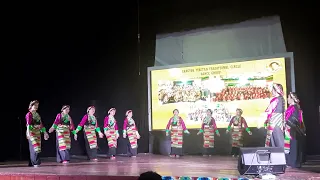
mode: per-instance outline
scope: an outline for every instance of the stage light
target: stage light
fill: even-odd
[[[173,69],[169,69],[169,73],[171,77],[177,78],[181,76],[182,74],[181,69],[177,68],[171,68]]]

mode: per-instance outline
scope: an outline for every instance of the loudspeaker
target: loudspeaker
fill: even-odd
[[[272,147],[259,147],[255,148],[240,148],[240,155],[238,161],[238,170],[241,176],[242,175],[251,175],[268,174],[266,173],[275,174],[281,174],[285,173],[286,167],[286,160],[284,150],[284,148]]]

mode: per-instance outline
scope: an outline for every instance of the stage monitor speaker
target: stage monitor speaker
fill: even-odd
[[[238,170],[241,175],[254,175],[269,174],[267,173],[274,174],[281,174],[285,173],[286,167],[286,160],[284,150],[283,148],[273,147],[258,147],[256,148],[240,148],[240,155],[238,161]]]

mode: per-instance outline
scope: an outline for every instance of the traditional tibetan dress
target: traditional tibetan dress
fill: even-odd
[[[203,133],[203,155],[212,155],[214,146],[214,137],[215,133],[219,134],[219,132],[216,125],[215,120],[213,117],[205,117],[201,126],[200,133]]]
[[[36,112],[28,112],[26,115],[26,124],[29,132],[28,143],[29,141],[30,160],[30,165],[34,166],[35,165],[40,165],[41,163],[40,159],[39,154],[41,151],[41,133],[42,133],[46,132],[46,128],[44,127],[43,126],[40,115]]]
[[[289,127],[290,123],[286,123],[285,133],[285,147],[286,159],[287,165],[293,167],[293,168],[297,168],[301,167],[301,164],[303,160],[303,148],[302,144],[303,140],[303,134],[299,133],[305,131],[305,127],[304,125],[302,112],[298,106],[296,105],[290,105],[287,110],[286,109],[285,116],[286,122],[287,122],[294,118],[299,121],[299,127],[295,126],[293,127]],[[297,129],[300,128],[301,130]]]
[[[182,118],[177,116],[173,116],[169,121],[166,128],[166,133],[171,132],[171,155],[182,155],[183,137],[183,133],[189,133]]]
[[[233,116],[231,120],[228,127],[228,131],[231,131],[232,145],[232,150],[231,154],[234,155],[239,155],[239,148],[242,147],[243,147],[243,130],[245,129],[248,133],[250,132],[250,128],[248,127],[246,122],[244,118],[240,116]]]
[[[97,139],[96,132],[101,132],[100,128],[99,128],[97,120],[95,116],[93,115],[86,114],[82,119],[80,123],[77,128],[80,131],[84,126],[84,137],[86,141],[85,146],[86,144],[86,149],[88,158],[91,159],[96,159],[97,157],[97,150],[98,146],[97,143]]]
[[[123,128],[123,134],[127,134],[127,136],[129,141],[128,146],[129,156],[136,156],[137,154],[137,150],[138,146],[137,142],[138,138],[137,138],[139,134],[137,130],[137,128],[134,120],[131,117],[130,119],[126,118],[124,121]]]
[[[71,131],[74,135],[75,134],[73,121],[72,121],[71,117],[67,114],[64,115],[60,113],[58,114],[57,114],[56,118],[52,127],[56,130],[56,140],[57,158],[57,162],[68,161],[70,161],[70,154],[69,152],[71,148],[71,137],[70,135]]]
[[[115,156],[116,155],[117,141],[117,137],[115,136],[119,135],[118,130],[118,128],[116,120],[113,116],[106,116],[104,120],[104,130],[107,134],[107,136],[106,136],[109,148],[109,153],[107,154],[111,157]]]
[[[268,115],[266,120],[265,125],[267,128],[267,132],[265,144],[266,147],[280,147],[284,148],[284,136],[283,132],[284,128],[284,121],[285,101],[282,95],[277,97],[274,97],[270,102],[270,104],[267,109],[266,111]]]

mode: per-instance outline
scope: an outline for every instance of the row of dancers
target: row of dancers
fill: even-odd
[[[117,141],[119,134],[117,122],[114,117],[116,113],[116,108],[111,108],[108,112],[108,116],[105,117],[104,122],[104,134],[102,133],[95,116],[95,107],[91,106],[87,108],[87,113],[76,128],[69,114],[70,110],[70,106],[65,104],[57,115],[53,124],[48,132],[51,133],[56,131],[56,140],[57,162],[66,164],[70,161],[71,133],[76,141],[77,139],[77,135],[79,131],[84,130],[85,143],[87,155],[89,160],[97,161],[97,133],[100,138],[106,137],[109,148],[109,152],[108,154],[111,159],[115,159],[117,145]],[[50,137],[41,121],[41,117],[37,112],[40,103],[36,100],[29,103],[29,111],[26,116],[27,128],[27,133],[26,135],[29,142],[30,160],[30,166],[38,167],[41,163],[39,155],[41,151],[41,133],[43,133],[45,141]],[[171,157],[179,157],[182,153],[183,136],[180,131],[184,130],[185,133],[189,133],[185,125],[183,120],[179,115],[179,110],[175,108],[173,117],[169,121],[166,130],[167,136],[171,130]],[[198,135],[203,133],[204,144],[203,142],[204,151],[202,154],[211,156],[210,150],[214,148],[214,133],[220,136],[214,119],[212,116],[212,109],[207,109],[207,117],[203,119],[202,125]],[[131,110],[127,110],[123,126],[123,138],[129,138],[128,151],[129,157],[136,157],[138,144],[137,145],[137,140],[141,138],[132,116],[133,114]],[[238,149],[242,144],[241,140],[242,136],[241,128],[244,127],[249,134],[252,134],[244,118],[242,116],[241,118],[242,110],[237,108],[237,115],[231,119],[227,132],[231,130],[232,125],[232,144],[233,148],[232,151],[233,155],[238,155]]]
[[[97,140],[97,134],[101,139],[105,136],[108,142],[109,150],[109,156],[111,159],[115,159],[117,144],[117,139],[119,138],[119,134],[117,122],[114,117],[116,113],[116,108],[111,108],[108,112],[108,116],[106,116],[104,120],[103,133],[102,133],[97,121],[95,114],[95,107],[91,106],[87,108],[87,114],[82,119],[76,129],[73,122],[69,114],[70,110],[70,105],[64,105],[59,114],[58,113],[52,126],[49,130],[49,133],[56,131],[57,162],[65,164],[70,161],[71,137],[72,133],[76,141],[77,139],[77,133],[83,129],[84,133],[85,143],[87,155],[89,160],[97,161],[97,151],[98,147]],[[26,134],[29,143],[30,159],[29,166],[38,167],[41,163],[39,155],[41,151],[41,133],[43,133],[45,141],[49,139],[49,135],[42,123],[40,115],[37,112],[39,104],[39,101],[35,100],[29,103],[29,111],[26,116],[27,129]],[[128,152],[130,157],[136,157],[138,145],[137,140],[140,139],[140,135],[136,126],[135,122],[132,117],[133,113],[131,109],[126,112],[126,117],[123,126],[123,138],[128,138]]]
[[[299,105],[299,100],[296,94],[291,92],[288,96],[288,102],[289,106],[285,111],[285,103],[282,84],[274,84],[272,90],[273,97],[266,111],[268,115],[265,124],[267,130],[267,134],[265,142],[265,147],[283,147],[286,155],[288,165],[294,167],[299,167],[301,164],[300,158],[301,147],[297,141],[301,135],[305,135],[304,123],[302,116],[302,111]],[[70,106],[64,105],[55,120],[52,126],[49,130],[49,134],[56,130],[57,161],[63,163],[68,163],[70,159],[69,152],[71,145],[71,134],[73,134],[75,140],[77,140],[77,133],[83,129],[87,153],[89,160],[97,161],[97,135],[102,139],[105,135],[108,142],[109,150],[109,158],[115,159],[117,144],[119,133],[116,119],[114,117],[117,109],[111,108],[104,120],[103,133],[102,133],[95,116],[95,106],[90,106],[76,129],[69,114]],[[35,100],[30,103],[29,107],[29,111],[26,116],[27,124],[27,137],[29,142],[30,156],[30,166],[37,167],[40,163],[39,153],[41,152],[41,133],[43,133],[46,141],[49,137],[45,127],[42,124],[40,115],[37,113],[39,102]],[[183,137],[183,133],[190,134],[183,120],[179,115],[179,109],[173,110],[173,117],[169,119],[166,129],[166,136],[171,136],[171,157],[179,157],[182,155]],[[243,146],[243,132],[246,131],[249,135],[253,135],[251,131],[242,115],[243,111],[237,108],[236,114],[231,120],[226,132],[231,133],[232,141],[232,156],[238,156],[240,148]],[[211,156],[213,151],[215,135],[220,136],[215,120],[212,116],[212,110],[208,109],[205,117],[202,122],[198,135],[203,134],[203,156]],[[138,144],[137,141],[140,137],[135,122],[132,117],[132,111],[128,110],[124,121],[123,130],[123,137],[129,139],[129,156],[136,157]]]
[[[173,117],[169,121],[166,128],[166,136],[171,136],[171,150],[170,157],[180,157],[182,154],[183,137],[183,133],[190,134],[190,133],[187,129],[183,119],[179,115],[179,110],[175,109],[173,112]],[[253,135],[245,120],[242,116],[243,110],[239,108],[236,111],[236,116],[232,117],[227,129],[226,132],[227,133],[231,132],[232,142],[232,148],[231,152],[232,156],[239,156],[239,150],[243,145],[242,141],[243,135],[243,131],[244,129],[249,135]],[[203,134],[203,156],[210,156],[213,154],[214,144],[214,139],[215,135],[220,136],[219,130],[218,130],[215,119],[212,116],[213,111],[209,108],[206,113],[206,117],[202,120],[202,124],[199,131],[197,135]]]
[[[303,146],[302,146],[303,136],[306,136],[301,107],[299,106],[300,101],[295,92],[290,92],[288,96],[288,102],[289,106],[285,110],[285,102],[283,90],[283,85],[274,83],[272,87],[272,98],[269,105],[266,110],[267,115],[267,119],[264,124],[265,128],[267,129],[267,133],[265,141],[265,147],[279,147],[283,148],[286,155],[286,161],[288,166],[296,168],[297,167],[301,167]],[[171,135],[171,157],[179,157],[182,155],[183,137],[183,133],[190,134],[186,127],[182,118],[178,114],[180,113],[176,108],[173,112],[174,116],[169,121],[166,128],[166,134],[167,136]],[[243,130],[247,131],[251,136],[252,134],[245,120],[242,116],[243,111],[241,109],[237,109],[236,116],[232,117],[226,132],[232,132],[232,149],[231,151],[233,156],[238,156],[240,149],[243,145]],[[215,135],[220,136],[219,132],[216,125],[215,120],[212,116],[212,110],[208,108],[206,117],[203,120],[200,130],[197,134],[203,133],[203,156],[210,156],[214,147],[214,139]]]

